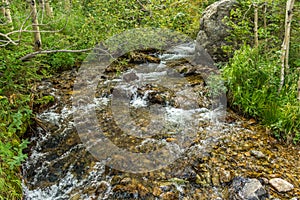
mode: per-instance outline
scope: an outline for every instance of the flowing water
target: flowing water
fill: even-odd
[[[76,92],[84,95],[86,91],[72,91],[74,81],[78,73],[74,70],[40,83],[38,89],[44,95],[51,95],[55,97],[56,103],[36,116],[42,121],[43,128],[37,127],[32,136],[32,142],[28,159],[23,165],[23,186],[25,199],[47,199],[52,200],[75,199],[226,199],[228,194],[227,187],[232,178],[237,175],[245,175],[253,177],[258,177],[285,173],[279,169],[274,171],[276,163],[270,163],[273,158],[271,153],[268,161],[263,164],[246,153],[251,149],[259,147],[276,142],[268,137],[261,129],[242,119],[230,111],[226,112],[223,105],[213,106],[215,101],[210,98],[210,91],[199,73],[185,73],[190,64],[181,60],[190,57],[193,53],[194,46],[190,44],[181,46],[171,52],[160,55],[161,63],[144,63],[134,65],[121,72],[108,72],[103,74],[101,78],[93,99],[83,107],[71,105]],[[101,134],[84,129],[79,130],[78,126],[90,127],[92,123],[91,112],[95,112],[97,127],[92,131],[99,130]],[[294,173],[295,177],[299,176],[296,169]],[[282,159],[282,164],[289,159]],[[260,136],[261,142],[257,142]],[[80,120],[76,119],[80,115]]]

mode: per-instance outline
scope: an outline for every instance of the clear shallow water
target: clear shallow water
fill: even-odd
[[[224,123],[219,121],[219,116],[224,115],[224,108],[212,109],[200,106],[199,99],[205,99],[205,88],[202,81],[193,85],[181,74],[167,66],[167,61],[191,56],[194,46],[184,45],[160,56],[162,62],[158,64],[149,63],[138,65],[118,76],[104,79],[99,81],[98,93],[91,103],[76,107],[71,105],[72,98],[71,89],[66,91],[52,90],[54,86],[48,82],[41,84],[40,89],[49,89],[58,101],[55,105],[38,115],[47,127],[47,131],[38,127],[32,140],[32,145],[29,157],[23,166],[24,181],[23,186],[25,199],[135,199],[159,199],[166,195],[171,195],[170,200],[175,196],[181,199],[185,197],[192,197],[198,187],[199,183],[185,174],[187,169],[193,168],[189,161],[208,154],[215,143],[234,129],[239,130],[238,126]],[[114,149],[107,148],[95,149],[103,153],[100,160],[91,153],[105,135],[114,145],[128,153],[147,153],[161,149],[166,149],[161,152],[161,160],[157,154],[144,160],[140,159],[139,162],[144,162],[144,166],[151,167],[156,170],[151,174],[146,171],[136,174],[114,169],[115,164],[127,158],[124,154],[111,157],[105,155],[113,155]],[[103,134],[87,133],[78,134],[73,119],[78,111],[86,114],[86,118],[81,123],[89,126],[89,112],[96,112],[99,127]],[[158,163],[169,159],[163,154],[168,150],[175,159],[160,165],[151,164],[151,159],[157,159]],[[88,137],[88,143],[82,143],[82,137]],[[219,190],[215,189],[216,196],[221,196]],[[125,165],[131,164],[126,160]],[[72,91],[82,93],[86,91]],[[206,104],[210,104],[208,98]],[[61,76],[62,81],[65,76]]]

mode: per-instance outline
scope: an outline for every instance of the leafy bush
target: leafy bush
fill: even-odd
[[[255,49],[247,45],[236,51],[233,57],[226,67],[222,70],[226,84],[229,89],[228,98],[231,106],[236,110],[248,116],[255,117],[260,120],[265,124],[271,127],[274,131],[275,136],[282,138],[288,141],[292,140],[297,144],[300,140],[299,134],[300,122],[300,104],[297,100],[296,87],[296,76],[291,73],[287,78],[284,90],[278,95],[280,66],[278,62],[280,56],[274,52],[265,53],[263,48],[261,49]]]
[[[20,138],[25,132],[27,128],[31,115],[31,109],[26,105],[27,97],[13,95],[8,98],[4,96],[0,96],[0,199],[21,199],[22,195],[21,181],[19,173],[20,171],[19,167],[26,157],[23,153],[23,149],[27,147],[28,141],[26,140],[21,140]]]

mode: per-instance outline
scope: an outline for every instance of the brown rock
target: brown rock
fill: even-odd
[[[154,187],[153,190],[153,192],[152,192],[154,196],[158,196],[157,197],[161,195],[162,191],[159,187]]]
[[[178,200],[179,199],[178,195],[175,194],[177,193],[171,192],[166,192],[168,193],[164,193],[162,196],[162,199],[165,200]]]

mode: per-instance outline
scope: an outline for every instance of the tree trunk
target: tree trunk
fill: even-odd
[[[263,15],[264,28],[266,32],[267,26],[267,18],[266,20],[267,12],[267,2],[264,2],[263,9],[264,17]]]
[[[40,51],[42,47],[41,35],[40,33],[38,21],[37,16],[37,9],[35,0],[31,0],[30,5],[31,9],[32,25],[34,31],[33,35],[34,33],[34,50],[36,51]]]
[[[257,49],[258,45],[258,7],[255,3],[253,6],[254,6],[254,32],[255,46]]]
[[[52,8],[51,8],[50,4],[50,0],[45,0],[45,4],[46,14],[47,16],[52,18],[53,16]]]
[[[297,98],[300,102],[300,77],[299,75],[298,86],[298,98]]]
[[[281,70],[280,81],[279,92],[280,92],[284,84],[285,75],[286,71],[288,74],[289,67],[288,63],[289,59],[289,48],[290,38],[291,24],[293,12],[293,8],[295,0],[287,0],[286,6],[285,25],[285,32],[284,39],[282,44],[281,53]]]
[[[6,18],[7,19],[7,23],[12,24],[13,21],[12,20],[11,14],[9,6],[10,6],[10,4],[8,0],[2,0],[3,5],[4,5],[1,9],[3,14]]]
[[[1,11],[4,17],[6,16],[5,13],[6,13],[5,8],[5,0],[2,0],[2,4]]]
[[[267,17],[266,19],[267,15],[267,6],[268,6],[267,2],[264,2],[263,11],[264,14],[263,19],[264,24],[265,38],[265,43],[267,44],[268,39],[266,38],[268,38],[267,35]],[[267,50],[267,45],[265,45],[265,50]]]
[[[65,6],[65,10],[68,10],[66,11],[70,10],[71,6],[71,4],[70,0],[65,0],[64,3],[65,1],[64,8]]]

